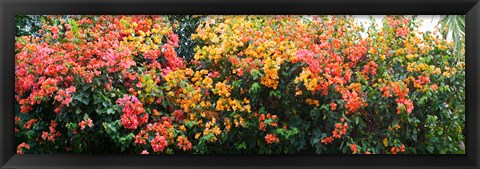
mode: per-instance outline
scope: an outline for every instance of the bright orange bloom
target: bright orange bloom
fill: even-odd
[[[357,145],[355,144],[350,144],[349,148],[350,146],[350,148],[353,152],[353,154],[356,154],[358,152]]]
[[[265,140],[267,144],[278,143],[279,141],[279,140],[276,136],[275,134],[268,134],[265,136]]]

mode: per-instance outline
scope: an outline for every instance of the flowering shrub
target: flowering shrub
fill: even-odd
[[[435,32],[418,32],[419,20],[414,17],[388,16],[383,19],[381,28],[372,21],[368,28],[356,24],[353,18],[345,16],[210,16],[204,17],[188,41],[179,46],[177,23],[172,24],[167,16],[46,16],[37,35],[16,37],[16,136],[19,143],[17,153],[47,153],[66,152],[85,153],[188,154],[326,154],[351,153],[355,154],[442,153],[464,153],[465,83],[464,62],[456,62],[451,43]],[[178,56],[177,52],[185,44],[196,44],[193,56]]]

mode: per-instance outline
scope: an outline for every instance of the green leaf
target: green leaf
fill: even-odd
[[[236,149],[238,150],[245,149],[246,149],[246,143],[244,142],[240,143],[242,144],[237,145]]]
[[[253,80],[257,80],[259,78],[260,74],[261,74],[259,70],[254,69],[253,71],[252,69],[251,75],[253,76]]]
[[[258,93],[260,89],[260,84],[258,82],[254,82],[256,83],[252,84],[251,89],[250,87],[249,93],[254,94]]]
[[[107,111],[107,114],[115,114],[115,110],[113,108],[109,108]]]
[[[76,114],[80,114],[82,111],[78,106],[75,112]]]
[[[434,149],[434,147],[432,146],[427,146],[427,151],[428,149],[429,153],[433,153]]]
[[[89,117],[89,115],[85,113],[83,119],[83,120],[87,120]]]

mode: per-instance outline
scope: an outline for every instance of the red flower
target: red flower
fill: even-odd
[[[182,110],[175,110],[173,113],[173,117],[175,117],[175,120],[178,121],[183,120],[185,118],[184,114]]]
[[[332,143],[334,139],[332,136],[330,136],[326,138],[321,140],[321,143],[326,144]]]
[[[243,76],[244,72],[244,69],[242,68],[238,68],[237,71],[238,76]]]

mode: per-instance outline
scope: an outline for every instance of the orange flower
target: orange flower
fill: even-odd
[[[32,119],[30,120],[25,124],[24,125],[25,130],[26,129],[30,129],[34,123],[35,123],[39,120],[35,119]]]
[[[356,154],[358,152],[357,145],[355,144],[350,144],[350,148],[353,152],[353,154]]]
[[[276,136],[275,134],[268,134],[265,136],[265,140],[267,144],[278,143],[279,141],[279,140]]]
[[[330,103],[331,109],[332,110],[336,110],[336,108],[337,104],[333,102]]]
[[[429,87],[434,91],[438,89],[438,88],[437,84],[434,84]]]
[[[324,139],[321,140],[321,143],[326,144],[332,143],[334,139],[331,135],[330,137],[328,137]]]
[[[342,97],[345,102],[346,102],[345,107],[346,108],[350,111],[348,112],[353,112],[355,111],[362,106],[363,106],[363,102],[362,99],[359,94],[355,91],[349,92],[351,91],[346,91],[343,95]]]
[[[154,116],[159,116],[160,114],[157,109],[153,109],[152,111]]]
[[[403,152],[405,151],[405,145],[403,143],[400,148],[400,151]]]

